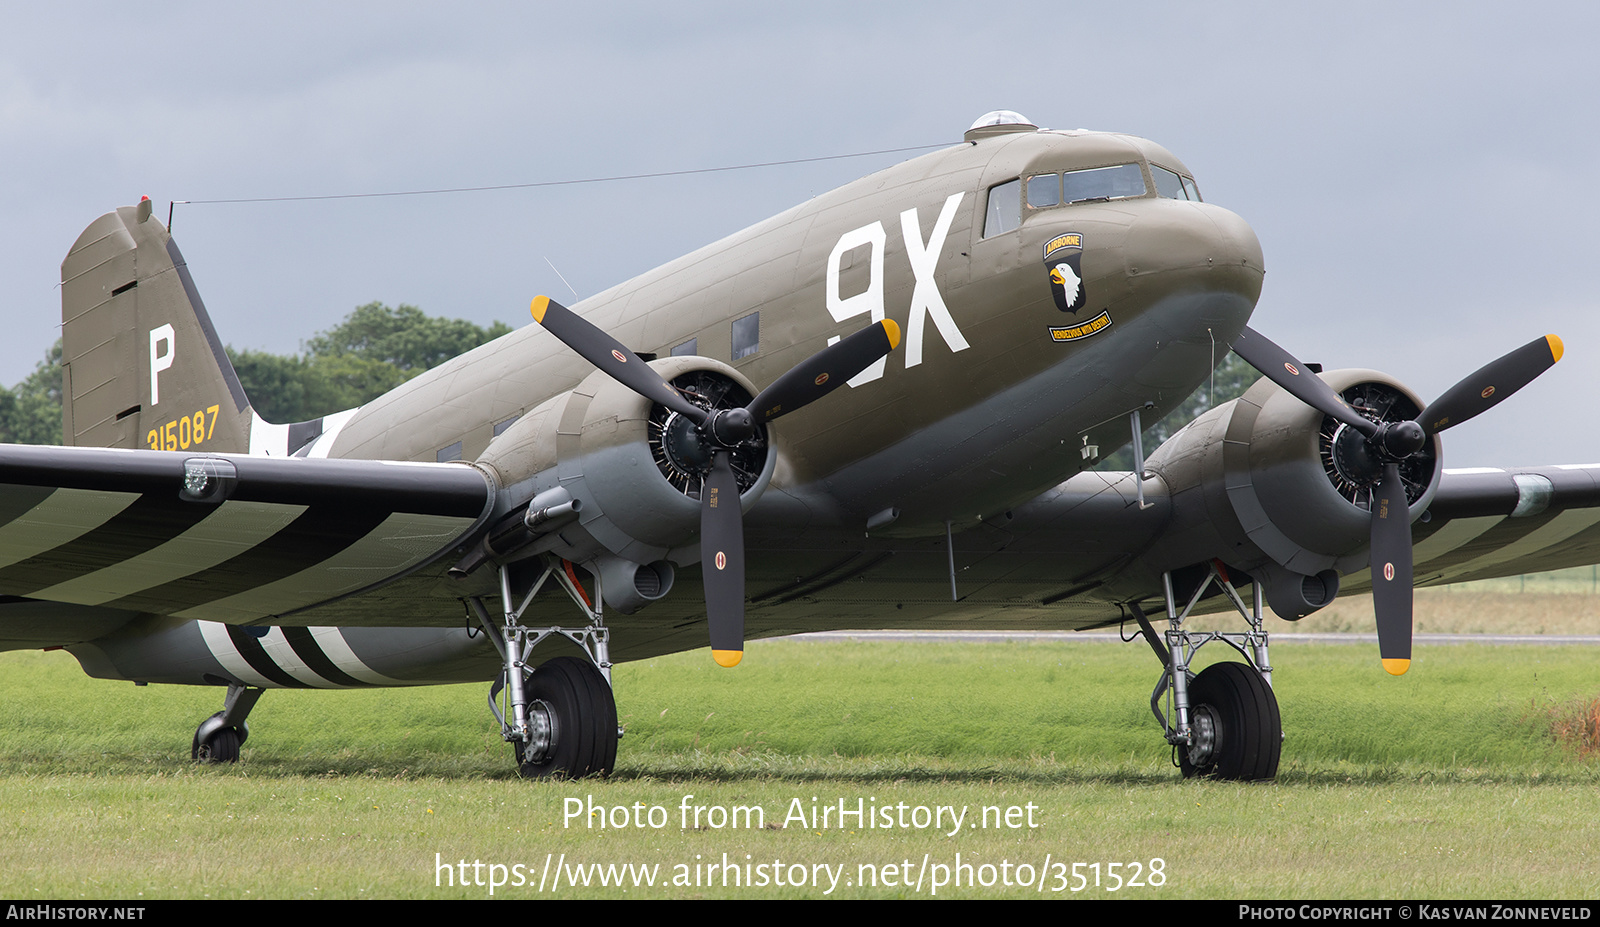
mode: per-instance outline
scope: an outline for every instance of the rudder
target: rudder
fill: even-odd
[[[96,220],[79,236],[62,265],[63,440],[67,445],[247,453],[252,419],[249,401],[213,327],[177,245],[160,222],[152,217],[151,201],[144,199],[137,206],[123,207]]]

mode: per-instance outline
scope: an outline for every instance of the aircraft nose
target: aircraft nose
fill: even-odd
[[[1162,282],[1227,290],[1247,297],[1253,302],[1259,295],[1264,266],[1260,243],[1250,226],[1232,211],[1208,204],[1159,198],[1142,204],[1150,208],[1141,212],[1129,233],[1124,253],[1129,278],[1137,289]]]

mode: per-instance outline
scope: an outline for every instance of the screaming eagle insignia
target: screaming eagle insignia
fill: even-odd
[[[1044,250],[1044,262],[1047,269],[1052,293],[1057,307],[1060,311],[1075,314],[1086,303],[1086,290],[1081,277],[1082,237],[1081,233],[1066,233],[1056,237],[1046,244]]]

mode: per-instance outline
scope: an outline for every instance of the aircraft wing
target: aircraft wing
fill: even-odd
[[[1434,586],[1600,563],[1600,463],[1515,468],[1475,468],[1444,471],[1425,515],[1412,524],[1416,586]],[[1132,473],[1083,473],[1017,511],[1017,520],[1003,546],[1010,558],[1032,560],[1025,572],[1036,579],[1051,575],[1040,555],[1047,555],[1055,565],[1055,574],[1082,583],[1067,591],[1036,600],[1038,605],[1082,609],[1076,626],[1088,628],[1097,603],[1101,614],[1118,620],[1126,614],[1116,603],[1139,600],[1150,610],[1161,602],[1160,571],[1228,557],[1211,532],[1189,530],[1173,512],[1180,507],[1160,480],[1146,482],[1149,510],[1132,505]],[[1363,567],[1344,574],[1339,587],[1341,596],[1371,591],[1370,571]],[[1092,537],[1121,540],[1109,546],[1123,555],[1111,560],[1102,546],[1090,543]],[[1028,597],[1007,604],[1034,618]],[[1228,608],[1221,599],[1196,609],[1201,613]],[[1364,561],[1364,549],[1354,551]]]
[[[264,622],[384,585],[451,552],[485,520],[494,500],[493,486],[483,473],[470,465],[222,455],[77,447],[0,446],[0,595],[233,624]]]
[[[1430,586],[1600,563],[1600,463],[1507,469],[1483,468],[1445,471],[1426,520],[1413,524],[1416,586]],[[1369,572],[1363,571],[1345,577],[1345,588],[1359,592],[1371,587]]]
[[[73,447],[0,447],[0,595],[126,614],[142,612],[236,624],[279,623],[293,614],[318,624],[393,626],[457,622],[455,611],[407,614],[421,598],[440,602],[438,562],[481,528],[493,504],[493,486],[471,465],[196,454]],[[757,546],[756,561],[782,565],[757,573],[750,594],[752,637],[836,627],[1095,627],[1122,620],[1121,602],[1159,597],[1159,575],[1148,561],[1151,549],[1192,546],[1173,534],[1171,503],[1159,481],[1147,483],[1148,509],[1135,505],[1132,473],[1083,473],[1016,511],[1015,520],[957,536],[955,601],[950,595],[948,554],[939,543],[833,537]],[[1417,585],[1435,585],[1600,562],[1600,464],[1446,471],[1425,520],[1414,524]],[[649,653],[697,646],[702,605],[676,596],[633,618],[634,645]],[[205,500],[185,496],[185,480],[219,462],[230,468]],[[1345,575],[1340,591],[1357,594],[1371,586],[1365,569]],[[1189,551],[1198,562],[1216,554],[1202,544]]]
[[[1091,471],[1079,474],[1000,519],[957,535],[952,558],[940,540],[786,538],[782,558],[763,558],[783,564],[757,575],[751,594],[752,637],[831,627],[989,630],[1086,629],[1116,625],[1131,617],[1125,603],[1138,601],[1153,615],[1162,611],[1161,570],[1187,567],[1227,556],[1210,530],[1196,530],[1178,517],[1179,505],[1160,479],[1145,482],[1146,507],[1137,504],[1133,473]],[[1417,586],[1436,585],[1600,563],[1600,464],[1504,469],[1481,468],[1445,471],[1424,519],[1413,524]],[[1364,550],[1356,549],[1359,568],[1342,576],[1341,595],[1360,594],[1371,590]],[[666,636],[679,629],[667,619],[674,603],[648,614]],[[1219,597],[1200,603],[1199,614],[1230,608]],[[662,642],[646,648],[656,653],[672,649]]]

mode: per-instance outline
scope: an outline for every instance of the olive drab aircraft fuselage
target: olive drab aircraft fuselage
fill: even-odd
[[[1444,472],[1437,433],[1506,398],[1561,356],[1553,335],[1491,363],[1429,406],[1382,373],[1349,369],[1318,375],[1247,326],[1265,274],[1260,244],[1243,219],[1201,199],[1193,173],[1162,146],[1124,134],[1042,130],[1005,111],[980,118],[962,143],[865,177],[568,308],[538,297],[530,325],[431,370],[362,407],[304,423],[268,424],[253,413],[177,247],[146,201],[101,217],[84,232],[62,266],[65,448],[3,447],[0,464],[0,647],[66,646],[92,676],[228,687],[224,707],[195,732],[195,757],[236,760],[250,708],[265,688],[381,686],[491,680],[499,723],[525,775],[588,775],[613,768],[617,735],[611,663],[706,645],[725,666],[738,662],[745,638],[841,628],[1078,629],[1137,624],[1162,663],[1160,723],[1187,773],[1259,780],[1276,774],[1281,736],[1262,615],[1302,618],[1344,591],[1375,589],[1384,667],[1402,673],[1410,659],[1410,586],[1584,562],[1600,496],[1587,468]],[[1209,411],[1144,461],[1139,430],[1176,407],[1232,349],[1267,375],[1242,398]],[[1186,629],[1191,615],[1236,608],[1251,629],[1218,637]],[[1195,648],[1225,639],[1249,660],[1189,672]],[[1130,441],[1141,464],[1133,474],[1089,470]]]

